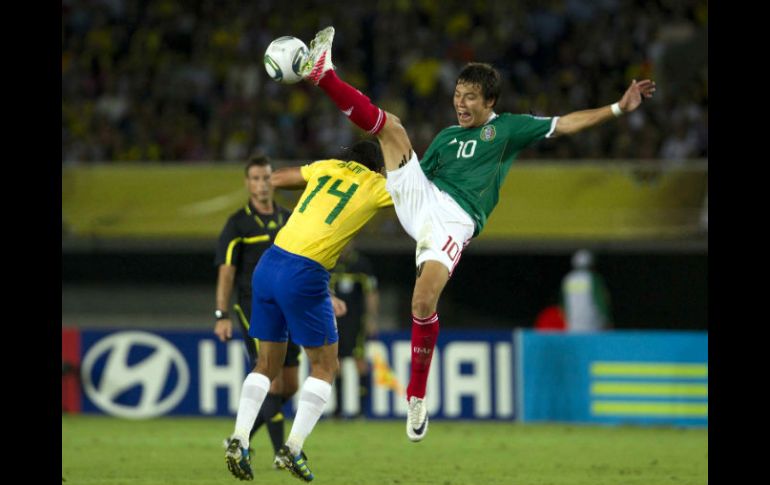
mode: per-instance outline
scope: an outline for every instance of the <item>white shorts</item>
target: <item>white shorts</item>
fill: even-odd
[[[414,151],[412,157],[406,165],[396,170],[387,172],[386,188],[393,200],[396,213],[403,228],[416,242],[416,267],[429,260],[438,261],[448,269],[450,276],[460,259],[462,252],[473,236],[475,226],[473,220],[449,195],[442,191],[425,176]]]

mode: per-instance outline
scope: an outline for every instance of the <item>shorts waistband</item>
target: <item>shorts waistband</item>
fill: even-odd
[[[312,259],[286,250],[274,243],[270,248],[271,249],[287,257],[295,259],[319,268],[328,273],[328,271],[323,265],[316,261]]]

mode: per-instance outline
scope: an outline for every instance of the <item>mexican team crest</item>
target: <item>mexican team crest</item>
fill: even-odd
[[[496,130],[494,125],[489,125],[484,127],[481,131],[480,137],[482,141],[491,141],[495,138],[496,134]]]

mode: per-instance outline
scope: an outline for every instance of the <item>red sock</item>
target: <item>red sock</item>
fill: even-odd
[[[329,70],[323,76],[317,85],[330,97],[340,110],[348,116],[352,122],[362,129],[374,135],[375,135],[381,130],[385,123],[386,115],[384,111],[371,103],[369,98],[353,87],[340,79],[333,70]]]
[[[437,312],[430,316],[422,319],[413,316],[412,329],[412,349],[411,372],[409,383],[407,389],[407,401],[413,396],[420,398],[424,398],[426,391],[427,381],[434,349],[439,332],[439,322]]]

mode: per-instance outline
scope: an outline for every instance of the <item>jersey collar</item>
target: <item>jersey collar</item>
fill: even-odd
[[[484,124],[485,125],[489,123],[499,116],[498,115],[498,114],[493,111],[490,115],[488,119]]]
[[[282,212],[278,208],[274,200],[273,205],[273,214],[262,214],[257,211],[256,207],[252,203],[250,198],[245,206],[245,210],[248,215],[253,217],[255,221],[260,227],[264,228],[265,224],[262,219],[267,220],[272,219],[277,221],[279,227],[282,227],[284,223],[284,217]]]
[[[273,201],[273,214],[261,214],[252,203],[251,199],[248,199],[245,208],[247,215],[257,215],[268,218],[272,217],[277,211],[276,205]]]

